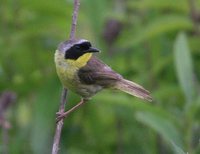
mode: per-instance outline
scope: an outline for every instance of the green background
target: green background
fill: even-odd
[[[65,121],[60,144],[60,153],[77,154],[109,154],[113,153],[120,154],[169,154],[173,153],[182,154],[188,152],[192,154],[200,154],[200,88],[199,84],[200,78],[200,0],[107,0],[81,0],[76,37],[90,40],[92,44],[103,51],[97,56],[126,78],[142,85],[151,92],[154,100],[151,104],[121,92],[104,91],[96,95],[91,101],[68,117]],[[6,120],[10,122],[11,127],[8,131],[8,145],[1,137],[0,142],[0,154],[6,146],[10,154],[30,153],[37,154],[43,154],[50,153],[53,141],[55,126],[55,113],[58,111],[62,86],[56,74],[54,62],[54,52],[61,41],[68,39],[71,25],[71,18],[73,6],[73,0],[36,0],[32,1],[22,0],[1,0],[0,9],[0,92],[12,91],[17,97],[7,110],[2,112]],[[79,102],[80,97],[69,91],[67,109]],[[3,130],[0,135],[4,136]]]

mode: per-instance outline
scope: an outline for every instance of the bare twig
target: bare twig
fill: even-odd
[[[76,28],[77,22],[78,12],[80,4],[79,0],[74,0],[74,9],[72,19],[72,23],[70,35],[70,40],[74,39],[75,37]]]
[[[57,124],[55,133],[53,145],[52,150],[52,154],[57,154],[59,149],[60,138],[63,125],[63,120],[64,119],[60,120]],[[60,107],[59,112],[64,112],[66,102],[67,90],[68,89],[63,88],[62,94],[61,97]]]
[[[52,154],[58,154],[59,149],[59,145],[60,141],[61,133],[63,125],[63,120],[64,119],[60,120],[57,124],[55,132],[54,140],[52,150]],[[77,23],[77,19],[79,7],[80,3],[79,0],[74,0],[74,7],[72,19],[72,23],[70,35],[70,40],[73,40],[75,37],[76,27]],[[59,113],[64,113],[65,107],[65,105],[67,101],[66,96],[67,98],[67,89],[63,88],[61,99]]]

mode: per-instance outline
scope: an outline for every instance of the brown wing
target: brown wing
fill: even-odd
[[[116,82],[117,81],[122,78],[120,75],[115,72],[108,66],[95,57],[93,56],[88,62],[86,66],[83,67],[79,70],[78,75],[80,79],[81,82],[85,84],[95,84],[100,85],[104,87],[109,87],[113,86]]]

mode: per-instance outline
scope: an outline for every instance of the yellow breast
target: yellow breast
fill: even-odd
[[[77,71],[81,68],[85,66],[92,56],[92,53],[87,53],[81,56],[77,59],[76,60],[68,59],[67,60],[63,57],[65,56],[57,50],[55,54],[55,60],[57,73],[64,87],[71,89],[75,88],[76,85],[77,87],[77,83],[79,83],[77,76]]]

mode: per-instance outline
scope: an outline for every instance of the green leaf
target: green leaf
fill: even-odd
[[[173,142],[171,140],[172,147],[175,154],[186,154],[180,147]]]
[[[194,88],[195,90],[193,79],[194,81],[193,74],[194,74],[193,71],[192,59],[190,54],[190,50],[188,44],[187,37],[185,33],[181,32],[182,33],[179,33],[176,39],[174,46],[174,58],[176,69],[178,79],[181,87],[184,93],[188,104],[192,102],[194,98],[194,92],[195,94]]]
[[[135,9],[146,10],[150,9],[156,11],[154,10],[159,11],[168,10],[172,10],[177,12],[178,11],[186,13],[188,10],[188,4],[186,0],[167,0],[169,1],[163,0],[144,0],[140,1],[129,1],[128,3],[128,7],[131,8]],[[180,4],[181,2],[181,6]]]
[[[142,43],[151,39],[167,33],[170,32],[177,30],[184,29],[190,29],[192,28],[192,24],[191,20],[186,17],[182,16],[179,16],[171,14],[172,15],[168,15],[162,16],[163,17],[157,19],[153,19],[148,25],[148,23],[146,24],[137,31],[133,30],[132,32],[128,31],[128,33],[125,33],[124,36],[127,39],[122,39],[118,40],[123,44],[123,47],[132,47],[138,44]]]
[[[29,140],[34,153],[50,153],[51,148],[53,140],[52,136],[52,132],[54,132],[55,124],[55,113],[59,105],[59,94],[60,90],[59,90],[58,86],[55,85],[55,81],[50,80],[46,82],[44,82],[44,86],[39,89],[37,94],[35,98],[34,107],[33,105],[34,112],[33,121],[32,119],[31,135]]]
[[[165,140],[169,142],[173,141],[175,143],[180,146],[182,145],[181,139],[181,135],[177,129],[171,121],[160,115],[156,114],[152,112],[147,112],[149,111],[141,112],[141,111],[136,113],[136,118],[140,121],[149,126],[156,131],[162,135]]]
[[[108,103],[112,105],[121,105],[126,106],[126,107],[135,109],[139,111],[150,112],[160,117],[162,117],[165,119],[167,119],[173,123],[173,125],[177,127],[178,129],[180,126],[180,124],[178,118],[171,114],[170,114],[163,109],[157,106],[153,106],[151,103],[147,103],[137,98],[134,99],[133,97],[123,93],[111,93],[108,91],[105,92],[107,93],[100,93],[94,97],[93,101],[98,103],[99,102],[103,103],[108,104]],[[111,96],[115,95],[114,96],[114,97]]]

